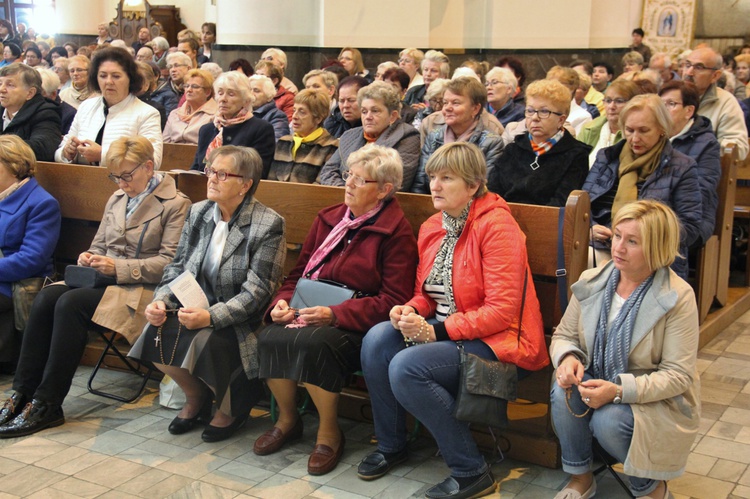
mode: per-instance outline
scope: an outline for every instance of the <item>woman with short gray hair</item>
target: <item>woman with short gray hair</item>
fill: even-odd
[[[395,149],[399,153],[403,166],[403,182],[400,190],[408,191],[417,173],[420,149],[419,133],[411,126],[400,120],[400,104],[399,95],[392,86],[387,83],[377,81],[359,90],[357,97],[361,113],[362,126],[348,130],[339,138],[339,148],[323,168],[320,177],[321,184],[345,186],[344,174],[349,155],[370,142]]]
[[[523,120],[525,107],[523,103],[515,102],[513,99],[518,87],[518,81],[512,71],[506,68],[493,67],[485,76],[485,86],[487,90],[488,111],[493,113],[504,127],[509,123]]]
[[[290,133],[289,124],[289,120],[286,114],[277,107],[274,98],[277,92],[272,80],[266,76],[256,74],[249,77],[250,84],[255,100],[253,107],[253,112],[254,116],[268,122],[274,127],[275,139],[277,141],[282,137]]]

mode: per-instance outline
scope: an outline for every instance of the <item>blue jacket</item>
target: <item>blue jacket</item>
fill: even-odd
[[[677,151],[667,141],[662,152],[659,165],[639,188],[638,199],[651,199],[663,202],[671,207],[677,215],[682,225],[680,252],[682,256],[687,257],[687,248],[695,242],[699,236],[702,213],[702,204],[701,197],[697,195],[700,188],[695,160]],[[591,223],[611,227],[611,204],[607,206],[597,205],[596,201],[610,191],[619,180],[620,153],[628,142],[623,141],[613,146],[600,150],[582,188],[589,193],[592,205]],[[687,259],[677,258],[672,266],[673,270],[683,278],[687,277]]]
[[[4,257],[0,259],[0,294],[11,297],[11,283],[27,278],[47,276],[53,274],[53,265],[52,254],[56,246],[60,232],[61,216],[58,202],[38,184],[34,178],[30,178],[28,182],[0,203],[0,244]]]
[[[276,143],[283,136],[291,134],[289,123],[289,120],[286,114],[277,107],[274,101],[269,101],[269,102],[253,110],[254,116],[268,122],[273,125]]]
[[[411,187],[411,192],[417,193],[430,194],[429,180],[425,170],[427,162],[433,153],[444,144],[444,136],[447,125],[444,124],[439,126],[427,135],[422,150],[420,162],[414,181]],[[498,135],[482,127],[481,120],[468,141],[478,146],[484,154],[486,160],[488,177],[499,158],[504,146],[502,138]]]
[[[703,116],[696,115],[694,123],[686,133],[672,140],[672,145],[674,149],[690,157],[696,161],[702,201],[702,214],[699,231],[699,240],[695,243],[701,247],[714,232],[718,202],[718,186],[721,174],[720,145],[714,134],[711,121]]]

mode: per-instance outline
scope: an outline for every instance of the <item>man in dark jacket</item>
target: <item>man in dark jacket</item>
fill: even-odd
[[[42,81],[39,73],[27,65],[20,63],[13,63],[0,69],[0,111],[2,115],[2,134],[14,134],[24,139],[34,152],[38,161],[54,161],[54,153],[62,139],[60,109],[56,104],[44,98],[42,94]]]
[[[366,80],[359,76],[350,76],[342,79],[338,87],[338,103],[329,116],[323,123],[323,127],[335,138],[340,138],[343,133],[352,128],[362,126],[361,119],[361,112],[357,100],[357,94],[360,89],[368,84]]]

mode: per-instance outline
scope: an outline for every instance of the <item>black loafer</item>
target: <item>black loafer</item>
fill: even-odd
[[[493,493],[496,489],[496,483],[489,467],[486,472],[481,475],[472,483],[462,489],[454,478],[450,476],[441,483],[427,490],[426,497],[432,499],[469,499],[481,497]]]
[[[5,401],[0,411],[0,426],[4,425],[16,418],[22,411],[27,402],[27,398],[19,392],[15,392],[12,396]]]
[[[202,433],[201,437],[204,442],[218,442],[229,438],[240,428],[244,425],[250,414],[236,417],[234,421],[229,425],[225,427],[218,427],[208,424]]]
[[[169,434],[178,435],[186,433],[194,428],[197,424],[206,424],[210,421],[211,415],[212,401],[211,397],[208,397],[199,411],[193,418],[187,418],[175,417],[170,424],[168,428]]]
[[[24,407],[20,414],[11,421],[0,427],[0,438],[10,438],[24,436],[33,434],[45,429],[62,425],[65,421],[63,411],[60,405],[53,405],[37,399],[34,399]]]
[[[383,453],[377,451],[370,454],[363,459],[358,466],[357,474],[360,479],[367,480],[373,480],[382,477],[391,469],[395,466],[408,460],[408,452],[404,448],[402,451],[392,456],[387,460]]]

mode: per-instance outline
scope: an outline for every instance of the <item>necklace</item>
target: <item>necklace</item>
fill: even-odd
[[[535,171],[540,167],[540,164],[538,162],[539,157],[537,155],[534,160],[530,165],[531,169]]]
[[[182,323],[179,323],[178,328],[177,335],[174,346],[172,350],[171,357],[168,363],[164,358],[163,345],[162,336],[162,332],[164,324],[159,326],[156,333],[155,344],[158,345],[161,363],[164,365],[171,366],[173,361],[175,357],[176,351],[179,341],[181,330]]]

